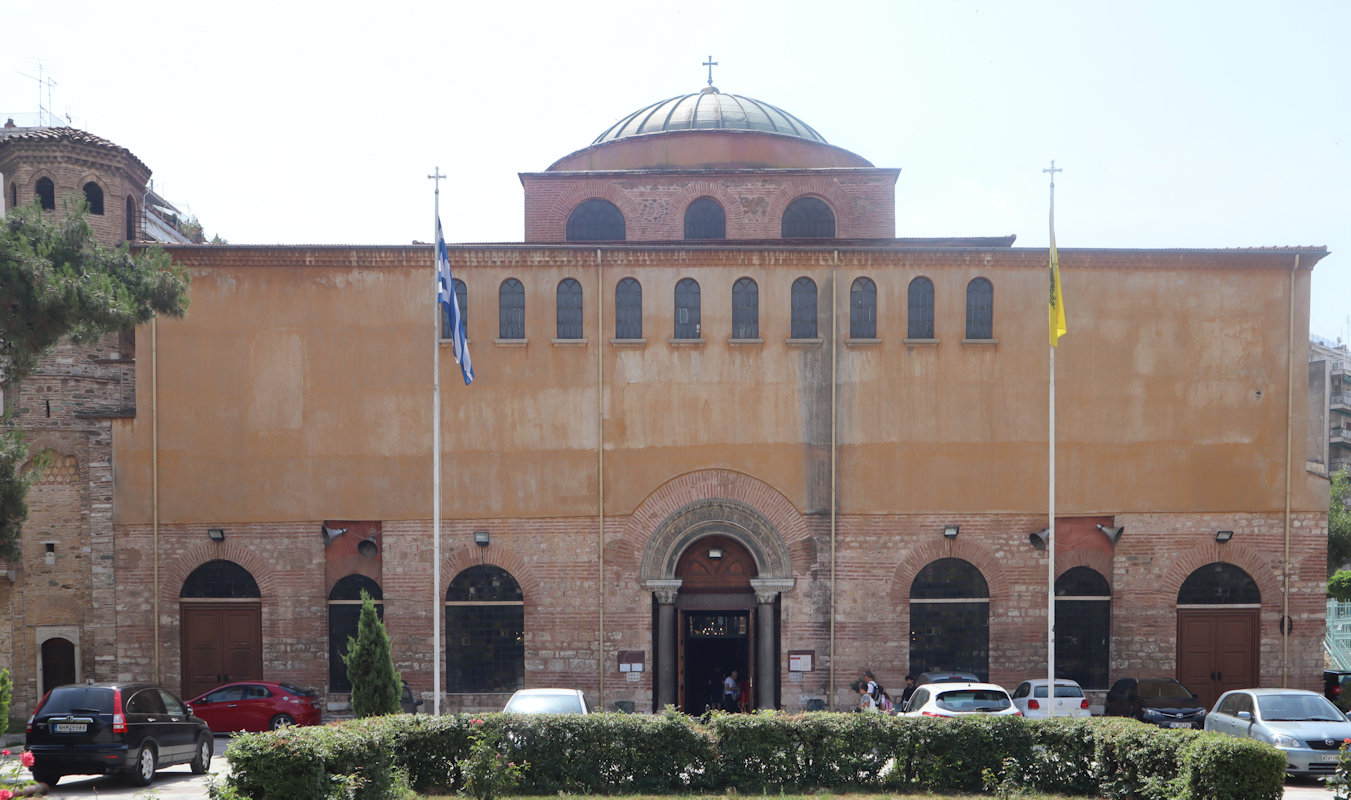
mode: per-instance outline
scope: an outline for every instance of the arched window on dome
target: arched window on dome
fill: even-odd
[[[710,197],[700,197],[692,202],[686,209],[684,222],[685,240],[720,240],[726,238],[726,222],[724,210],[720,203]]]
[[[593,198],[583,202],[572,211],[566,223],[566,240],[570,242],[585,241],[622,241],[626,239],[625,221],[621,212],[614,204],[602,199]]]
[[[805,276],[794,280],[791,291],[791,326],[790,337],[794,339],[817,339],[817,286],[813,280]]]
[[[850,339],[873,339],[877,338],[876,322],[877,318],[876,309],[877,295],[875,282],[866,277],[859,277],[853,281],[850,291]]]
[[[967,285],[967,312],[966,339],[993,339],[993,289],[990,280],[978,276]]]
[[[583,338],[583,294],[581,284],[573,278],[566,278],[558,284],[556,292],[556,339],[579,340]]]
[[[524,317],[525,301],[523,285],[518,279],[508,278],[501,283],[499,291],[499,339],[520,340],[525,338],[525,321]]]
[[[908,286],[908,315],[907,338],[914,339],[934,339],[934,287],[932,281],[926,277],[921,276],[913,279]]]
[[[36,183],[35,191],[41,207],[44,210],[55,210],[55,198],[54,185],[51,179],[46,177],[41,177]]]
[[[733,328],[732,339],[759,339],[758,322],[758,286],[754,280],[748,277],[742,277],[735,282],[732,294]]]
[[[125,230],[126,234],[125,238],[129,241],[135,240],[137,231],[137,216],[135,201],[128,195],[125,205]]]
[[[675,290],[675,315],[674,338],[692,340],[701,338],[701,296],[699,284],[692,278],[683,278],[677,284]]]
[[[643,338],[642,295],[642,287],[638,280],[631,277],[627,277],[619,281],[616,289],[615,338],[621,340],[637,340]]]
[[[781,238],[833,238],[836,234],[836,222],[834,213],[825,202],[816,197],[806,196],[794,200],[784,212],[781,225]]]
[[[90,181],[83,186],[83,191],[85,199],[91,214],[100,215],[104,215],[104,194],[103,190],[96,182]]]
[[[15,208],[18,204],[18,190],[17,183],[11,181],[9,185],[8,200],[7,208]]]

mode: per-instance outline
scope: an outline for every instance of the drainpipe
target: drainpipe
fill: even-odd
[[[833,254],[831,277],[832,328],[831,337],[831,462],[830,555],[829,667],[827,695],[830,700],[826,710],[832,710],[836,687],[835,679],[836,563],[837,492],[837,372],[838,344],[838,320],[839,312],[837,296],[838,249]]]
[[[159,548],[158,457],[157,336],[157,318],[151,317],[151,385],[152,461],[152,620],[154,657],[154,679],[157,684],[162,684],[160,658],[159,601]]]
[[[597,560],[598,568],[598,669],[599,675],[598,708],[605,710],[605,669],[606,665],[604,611],[605,574],[604,565],[604,536],[605,526],[604,503],[604,435],[603,431],[604,411],[603,378],[603,333],[604,329],[603,314],[604,303],[602,257],[602,251],[598,248],[596,252],[597,280],[598,289],[596,303],[597,315],[597,414],[598,498],[597,502],[598,512]]]
[[[1288,344],[1287,359],[1288,365],[1284,510],[1284,550],[1282,583],[1283,603],[1281,624],[1282,646],[1282,687],[1288,686],[1288,657],[1289,643],[1291,514],[1293,425],[1294,421],[1293,400],[1294,387],[1295,307],[1295,278],[1300,262],[1300,254],[1295,254],[1294,263],[1289,275],[1288,288]]]

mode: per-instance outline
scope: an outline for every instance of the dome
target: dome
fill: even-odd
[[[822,136],[797,117],[781,109],[758,100],[738,95],[722,93],[713,86],[699,92],[674,97],[652,104],[626,116],[605,131],[592,142],[592,146],[636,136],[696,130],[744,130],[778,134],[823,144],[828,144]]]

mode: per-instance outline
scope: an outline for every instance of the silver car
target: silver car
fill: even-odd
[[[584,694],[580,690],[559,688],[521,689],[514,693],[503,709],[504,713],[546,714],[565,713],[589,714],[589,707]]]
[[[1225,692],[1205,720],[1205,730],[1259,740],[1273,745],[1287,754],[1287,774],[1305,776],[1330,774],[1335,771],[1341,746],[1345,740],[1351,739],[1351,721],[1320,693],[1290,689],[1244,689]]]

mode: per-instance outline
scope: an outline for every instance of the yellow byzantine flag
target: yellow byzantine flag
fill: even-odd
[[[1067,327],[1054,232],[1053,220],[1052,218],[1050,232],[1049,279],[1049,338],[1051,347],[1057,346],[1059,338],[1067,333]]]

